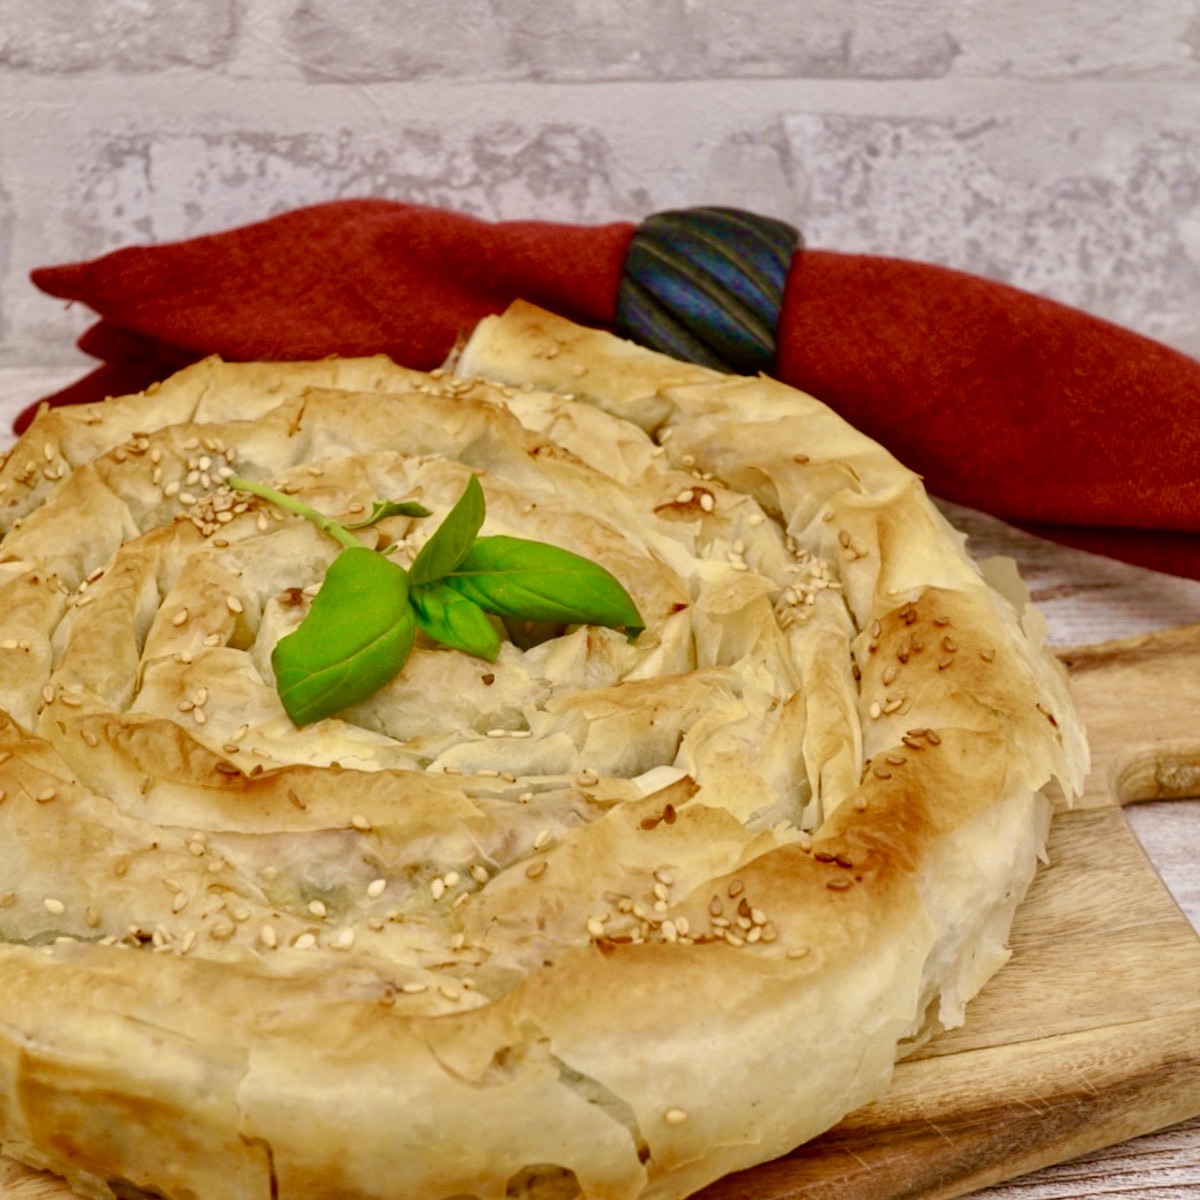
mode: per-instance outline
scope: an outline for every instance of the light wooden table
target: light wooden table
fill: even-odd
[[[1200,622],[1200,583],[1159,575],[1038,540],[980,513],[945,504],[942,509],[970,538],[969,546],[978,558],[1001,553],[1015,559],[1048,623],[1051,644],[1065,648]],[[1097,1200],[1119,1196],[1121,1200],[1196,1200],[1200,1195],[1200,1121],[1199,1117],[1183,1124],[977,1193],[973,1200]],[[1193,926],[1200,930],[1200,800],[1140,804],[1125,810],[1134,831]],[[0,447],[8,444],[12,418],[25,404],[77,378],[83,367],[7,367],[0,367]]]

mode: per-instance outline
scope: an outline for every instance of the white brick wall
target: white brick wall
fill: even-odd
[[[692,203],[733,203],[794,221],[813,245],[935,260],[1033,288],[1200,354],[1200,0],[425,0],[2,0],[0,27],[0,363],[71,361],[73,338],[88,318],[38,294],[26,280],[30,267],[94,255],[110,248],[221,229],[315,200],[368,193],[439,205],[497,218],[539,217],[594,223]]]

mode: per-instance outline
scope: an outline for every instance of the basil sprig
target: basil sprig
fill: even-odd
[[[344,546],[329,568],[307,616],[295,630],[281,638],[271,654],[277,689],[286,712],[298,727],[331,716],[373,694],[402,670],[419,630],[440,644],[492,662],[498,655],[502,637],[496,619],[599,625],[623,629],[632,641],[645,626],[631,597],[608,570],[579,555],[542,542],[503,536],[478,537],[485,518],[485,499],[477,478],[472,475],[462,496],[423,545],[407,571],[384,554],[361,545],[352,533],[390,515],[427,516],[430,512],[414,502],[376,501],[368,517],[351,524],[340,523],[290,496],[245,479],[231,477],[229,486],[265,499],[310,520]]]

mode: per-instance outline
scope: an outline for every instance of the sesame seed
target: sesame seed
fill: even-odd
[[[312,948],[316,946],[317,942],[316,935],[310,932],[306,932],[299,935],[292,943],[294,948],[303,950]]]
[[[51,786],[40,791],[35,798],[37,803],[42,804],[52,801],[56,798],[57,792],[55,787]]]
[[[402,985],[400,989],[404,994],[414,995],[423,993],[428,990],[428,984],[423,982],[413,981]]]
[[[51,915],[62,915],[66,912],[65,905],[61,900],[51,897],[46,897],[43,901],[44,908]]]
[[[445,881],[440,876],[432,880],[430,884],[430,890],[432,897],[435,901],[441,899],[445,893],[446,887]]]
[[[355,939],[355,930],[351,927],[346,927],[338,932],[331,944],[334,949],[341,950],[349,950],[353,946]]]
[[[374,899],[378,899],[386,889],[387,885],[387,881],[381,877],[372,881],[367,887],[366,891],[369,898]]]
[[[228,610],[234,614],[240,614],[244,612],[244,606],[241,600],[232,595],[227,595],[225,599],[225,603]]]
[[[356,814],[351,817],[351,822],[352,827],[360,832],[370,832],[373,828],[371,823],[368,818],[360,814]]]
[[[276,948],[278,944],[278,936],[273,926],[269,924],[264,924],[259,931],[259,941],[266,947],[270,949]]]
[[[181,627],[189,620],[189,610],[185,607],[177,611],[172,618],[172,623],[176,628]]]
[[[541,829],[535,838],[533,845],[535,850],[542,850],[550,841],[552,836],[549,829]]]
[[[664,1120],[668,1125],[677,1126],[686,1122],[689,1118],[688,1114],[685,1110],[678,1108],[669,1108],[664,1114]]]
[[[324,919],[327,915],[327,908],[325,904],[317,898],[308,903],[307,908],[308,912],[313,916]]]
[[[540,860],[527,865],[525,872],[526,876],[530,879],[535,879],[541,876],[545,871],[548,865],[546,860]]]
[[[211,938],[218,940],[227,940],[232,937],[236,932],[236,927],[232,921],[221,921],[213,925],[209,932]]]

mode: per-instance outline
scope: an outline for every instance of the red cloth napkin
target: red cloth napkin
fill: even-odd
[[[923,475],[932,494],[974,507],[1058,540],[1173,573],[1200,578],[1200,362],[1110,323],[1018,289],[925,263],[805,248],[793,260],[779,323],[775,375],[825,401]],[[431,369],[479,319],[520,297],[584,324],[611,327],[625,256],[636,227],[627,222],[591,227],[532,221],[493,223],[438,209],[365,198],[313,206],[222,233],[164,245],[120,249],[93,261],[36,270],[32,281],[48,294],[87,305],[101,317],[79,344],[103,363],[94,373],[47,400],[52,404],[94,400],[140,388],[211,352],[232,360],[297,359],[384,352],[408,366]]]

